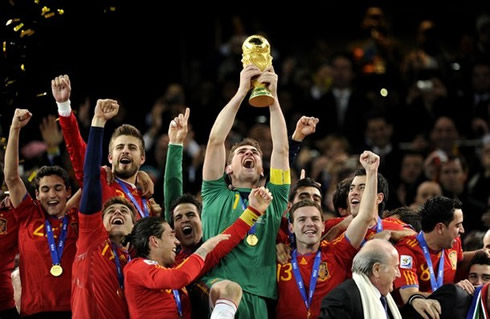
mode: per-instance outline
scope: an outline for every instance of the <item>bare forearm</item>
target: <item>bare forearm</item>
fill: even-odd
[[[205,260],[208,253],[207,249],[202,246],[200,247],[193,253],[199,256],[204,260]]]
[[[235,95],[221,111],[218,115],[216,119],[211,130],[209,138],[209,142],[220,143],[224,143],[224,142],[232,127],[237,113],[241,103],[246,96],[246,92],[238,91]]]
[[[11,126],[5,156],[5,165],[4,170],[6,183],[9,185],[9,182],[14,181],[20,178],[18,170],[19,158],[18,152],[20,128],[15,128]]]
[[[270,122],[271,136],[273,144],[273,148],[271,158],[271,168],[288,169],[289,167],[289,147],[286,122],[278,101],[276,97],[274,103],[270,107]]]

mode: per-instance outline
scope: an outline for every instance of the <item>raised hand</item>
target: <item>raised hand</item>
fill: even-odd
[[[228,240],[231,236],[230,234],[219,234],[215,236],[210,238],[206,241],[197,249],[195,253],[199,255],[204,259],[205,259],[206,255],[214,249],[220,242],[224,240]]]
[[[320,119],[313,117],[302,116],[297,122],[295,130],[292,136],[293,140],[301,142],[307,136],[315,132],[316,130],[316,126]]]
[[[277,89],[278,77],[274,70],[272,66],[271,66],[264,70],[264,71],[257,79],[258,82],[263,83],[268,83],[267,87],[271,93],[273,97],[277,98]]]
[[[157,203],[154,199],[155,198],[151,198],[148,200],[148,204],[150,208],[150,210],[153,214],[151,215],[156,216],[161,216],[163,211],[163,209],[160,204]]]
[[[97,102],[94,113],[94,118],[96,117],[103,120],[107,121],[116,116],[118,112],[119,108],[119,104],[116,100],[108,99],[98,99]]]
[[[56,121],[56,117],[52,115],[43,118],[40,127],[41,134],[43,139],[46,143],[48,148],[57,147],[63,140],[63,136],[58,126]]]
[[[18,107],[15,111],[12,121],[12,125],[11,123],[12,128],[21,128],[27,125],[27,124],[30,120],[32,116],[32,112],[31,114],[27,109],[18,109]]]
[[[180,114],[171,121],[168,129],[169,143],[183,145],[188,132],[188,121],[190,113],[190,109],[187,107],[184,114]]]
[[[60,103],[65,102],[70,98],[71,92],[71,83],[69,78],[68,75],[60,75],[51,81],[51,85],[53,97],[55,98],[56,102]]]
[[[272,195],[267,188],[263,187],[259,187],[252,190],[248,197],[249,201],[249,205],[262,213],[264,213],[271,202],[273,198]]]
[[[379,156],[374,153],[370,151],[364,151],[360,156],[360,162],[363,167],[367,171],[373,171],[378,169],[380,162],[380,160]]]
[[[252,64],[249,64],[242,70],[240,74],[240,78],[239,91],[243,91],[245,93],[249,91],[250,90],[252,86],[252,81],[251,83],[252,78],[258,76],[262,73],[260,69],[256,66]]]
[[[146,198],[150,198],[154,193],[154,185],[153,181],[149,175],[144,171],[139,170],[136,174],[136,186],[141,190],[142,196]]]

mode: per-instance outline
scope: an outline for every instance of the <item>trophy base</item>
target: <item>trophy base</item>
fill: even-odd
[[[260,87],[262,88],[255,88],[252,92],[249,99],[249,103],[251,106],[258,107],[267,107],[271,105],[274,101],[274,99],[270,92],[264,87]]]

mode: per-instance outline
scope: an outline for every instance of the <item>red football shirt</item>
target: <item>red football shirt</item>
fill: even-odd
[[[20,255],[19,266],[22,289],[21,308],[21,317],[41,312],[60,311],[71,311],[70,298],[71,290],[72,266],[76,250],[78,217],[73,209],[68,213],[69,219],[68,230],[61,261],[63,272],[60,277],[55,277],[50,274],[52,263],[48,242],[45,230],[45,222],[46,216],[39,202],[26,195],[21,204],[14,209],[19,225],[18,246]],[[53,229],[54,239],[58,242],[62,220],[52,217],[48,217]]]
[[[382,220],[383,230],[394,230],[392,231],[411,229],[410,227],[398,219],[392,218],[386,218]],[[325,229],[324,234],[328,232],[332,228],[338,224],[347,217],[339,217],[337,218],[333,218],[325,221]],[[377,224],[368,229],[365,239],[368,240],[372,238],[376,234],[377,228]]]
[[[80,229],[76,255],[73,265],[72,300],[72,308],[73,318],[127,318],[128,314],[127,305],[125,300],[123,291],[120,286],[117,274],[115,259],[112,249],[112,245],[102,221],[101,212],[88,215],[79,213]],[[129,257],[124,249],[118,248],[117,251],[122,269],[127,264]]]
[[[198,256],[193,254],[181,264],[174,268],[166,268],[151,260],[141,258],[137,258],[131,261],[124,269],[125,285],[125,291],[128,303],[130,316],[132,318],[149,318],[154,317],[157,313],[160,318],[179,318],[177,305],[172,292],[172,288],[179,290],[181,301],[183,318],[191,318],[191,307],[188,294],[185,287],[193,281],[199,274],[204,265],[204,261]]]
[[[333,289],[347,278],[347,270],[350,270],[352,260],[357,251],[350,243],[344,235],[342,235],[331,242],[323,241],[320,248],[322,253],[317,282],[310,307],[311,318],[316,318],[319,316],[322,299]],[[291,262],[284,264],[277,264],[278,300],[276,308],[276,318],[307,318],[307,310],[299,290],[294,276]],[[316,253],[299,256],[297,256],[298,265],[305,288],[306,296],[308,294],[312,269]]]
[[[83,170],[85,154],[87,146],[86,143],[81,136],[76,118],[72,111],[70,117],[59,116],[59,120],[65,140],[66,145],[71,161],[75,173],[75,177],[81,188],[83,184]],[[102,203],[115,196],[124,197],[131,202],[130,196],[126,195],[122,187],[116,182],[114,182],[109,185],[107,184],[106,179],[107,175],[104,169],[101,168],[101,175],[100,175],[102,190]],[[139,206],[144,211],[143,201],[141,196],[141,192],[133,185],[123,182],[131,193]],[[149,214],[153,215],[147,202],[146,203],[146,209]],[[138,212],[136,215],[136,220],[142,218]]]
[[[11,277],[11,273],[14,267],[14,260],[18,250],[17,246],[18,228],[18,224],[12,209],[8,208],[0,209],[0,289],[0,311],[2,311],[15,307],[15,303],[13,293],[13,289]]]
[[[418,287],[420,292],[432,292],[430,280],[430,275],[423,251],[415,235],[413,236],[408,236],[400,240],[396,245],[400,258],[400,267],[401,276],[396,279],[394,283],[395,288],[399,288]],[[463,252],[459,236],[451,249],[444,249],[444,267],[443,284],[454,283],[454,280],[458,263],[463,260]],[[440,257],[440,252],[435,252],[429,248],[429,251],[433,266],[435,277],[437,275]]]

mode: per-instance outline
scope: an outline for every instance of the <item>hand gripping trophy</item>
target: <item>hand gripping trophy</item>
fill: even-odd
[[[272,65],[272,57],[270,54],[270,44],[263,36],[257,35],[252,35],[245,40],[242,46],[242,62],[244,67],[249,64],[253,64],[263,71],[267,68]],[[273,103],[274,99],[267,87],[266,84],[258,82],[256,79],[252,81],[253,88],[254,87],[250,95],[249,100],[250,105],[257,107],[267,107]]]

